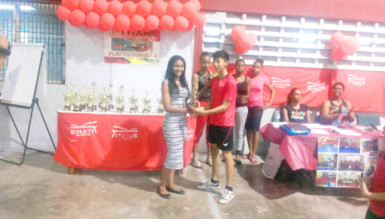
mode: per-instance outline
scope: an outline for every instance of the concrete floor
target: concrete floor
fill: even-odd
[[[196,186],[199,182],[207,181],[212,170],[204,164],[205,169],[201,170],[190,166],[186,169],[183,177],[176,177],[176,183],[186,191],[186,195],[172,195],[172,200],[164,200],[155,193],[159,181],[160,171],[137,172],[119,171],[78,170],[75,175],[67,175],[67,168],[53,161],[51,155],[34,152],[28,152],[25,163],[20,166],[0,162],[0,218],[166,218],[272,218],[276,219],[299,218],[333,218],[343,219],[364,218],[368,204],[367,200],[361,198],[358,189],[333,189],[301,187],[294,183],[281,183],[266,179],[261,174],[261,166],[244,164],[235,169],[234,183],[235,197],[231,203],[223,205],[217,204],[218,192],[197,191]],[[222,176],[221,181],[223,190],[224,184],[224,164],[221,168]],[[205,156],[201,155],[200,159],[204,160]]]

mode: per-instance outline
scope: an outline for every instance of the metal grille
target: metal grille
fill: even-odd
[[[45,44],[45,49],[47,72],[47,79],[48,83],[56,83],[61,84],[65,82],[64,63],[64,23],[56,17],[56,12],[57,4],[36,3],[23,1],[0,1],[0,34],[6,35],[11,44],[14,43],[41,43]],[[7,62],[6,61],[0,71],[0,80],[3,80],[6,72]]]
[[[385,24],[372,22],[348,21],[325,19],[263,15],[236,14],[220,12],[206,13],[207,22],[204,28],[203,35],[203,51],[213,52],[219,49],[223,49],[229,52],[232,62],[241,57],[245,60],[247,64],[252,64],[257,57],[262,57],[265,61],[265,65],[276,66],[341,69],[385,71]],[[360,45],[358,52],[352,55],[348,56],[345,60],[336,62],[331,59],[331,55],[332,49],[328,46],[331,35],[336,31],[340,31],[346,36],[354,36],[359,39]],[[253,32],[258,36],[258,40],[254,46],[246,54],[238,55],[234,49],[234,44],[230,34],[233,27],[240,24],[246,26],[246,32]]]

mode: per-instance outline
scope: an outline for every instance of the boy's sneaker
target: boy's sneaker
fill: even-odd
[[[225,204],[230,202],[234,197],[235,196],[233,191],[228,191],[230,190],[225,189],[218,200],[218,203]]]
[[[204,183],[200,183],[197,187],[197,188],[202,190],[209,189],[213,189],[220,188],[220,185],[218,181],[218,183],[214,183],[210,180],[208,180],[208,181]]]

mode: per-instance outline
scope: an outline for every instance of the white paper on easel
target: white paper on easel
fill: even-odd
[[[1,103],[9,104],[27,107],[31,107],[35,92],[36,84],[38,80],[39,71],[43,53],[44,45],[42,44],[13,44],[11,50],[11,54],[9,57],[8,64],[0,99]]]

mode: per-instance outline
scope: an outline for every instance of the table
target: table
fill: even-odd
[[[162,168],[167,152],[167,147],[162,128],[165,115],[142,115],[110,113],[94,113],[72,112],[59,111],[57,123],[58,139],[57,150],[53,160],[71,168],[69,172],[76,168],[112,170],[131,170],[135,171],[148,170],[158,170]],[[184,167],[186,167],[190,162],[196,123],[195,117],[188,117],[188,127],[187,136],[184,149]]]
[[[294,171],[299,169],[316,170],[317,168],[317,138],[322,136],[335,137],[362,138],[379,138],[381,132],[363,132],[359,130],[354,129],[353,131],[359,133],[359,136],[354,136],[333,132],[333,130],[336,130],[336,127],[327,126],[323,126],[318,124],[308,125],[310,126],[317,127],[313,130],[323,130],[325,134],[319,134],[315,132],[312,132],[307,135],[288,135],[277,126],[275,127],[271,122],[261,128],[260,132],[264,138],[269,138],[273,142],[280,145],[279,149],[285,159],[292,169]],[[377,144],[382,145],[380,142]]]

